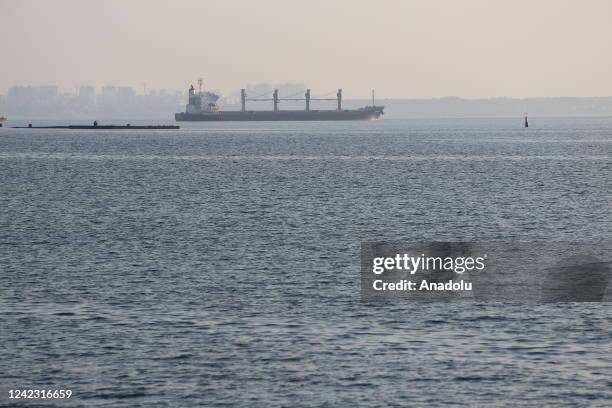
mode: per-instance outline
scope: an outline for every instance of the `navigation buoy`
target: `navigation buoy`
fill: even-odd
[[[524,127],[527,128],[529,127],[528,118],[527,114],[525,114],[525,116]]]

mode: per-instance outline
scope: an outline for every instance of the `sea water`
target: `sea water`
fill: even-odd
[[[434,406],[460,404],[476,406],[609,406],[612,396],[612,309],[608,303],[546,304],[363,303],[360,299],[360,243],[367,240],[454,241],[521,240],[582,241],[611,239],[612,118],[531,118],[529,130],[517,119],[392,120],[332,123],[187,123],[178,131],[87,131],[0,128],[0,346],[0,384],[4,390],[25,388],[72,389],[72,404],[92,407],[235,406]],[[67,406],[67,401],[28,401],[27,406]]]

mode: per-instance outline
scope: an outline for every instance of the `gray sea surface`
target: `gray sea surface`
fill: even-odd
[[[360,300],[360,245],[362,241],[598,241],[611,239],[612,118],[551,119],[531,118],[529,130],[518,119],[407,120],[333,123],[186,123],[178,131],[84,131],[0,128],[0,404],[7,406],[166,407],[221,407],[536,406],[609,407],[612,400],[612,306],[608,303],[520,304],[496,303],[367,303]],[[8,400],[7,389],[72,389],[71,400]]]

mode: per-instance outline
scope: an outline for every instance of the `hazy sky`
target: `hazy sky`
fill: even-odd
[[[141,92],[144,82],[148,88],[183,89],[203,76],[206,84],[227,94],[251,82],[303,82],[317,94],[343,87],[346,97],[367,97],[373,87],[379,97],[435,97],[453,95],[471,98],[497,96],[612,96],[612,0],[249,0],[164,0],[0,0],[0,94],[10,86],[56,84],[64,91],[73,92],[78,85],[129,85]]]

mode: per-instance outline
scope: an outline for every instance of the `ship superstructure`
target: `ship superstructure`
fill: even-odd
[[[202,79],[198,79],[199,91],[196,93],[193,85],[191,85],[188,91],[188,102],[185,113],[191,115],[196,115],[217,112],[219,109],[217,103],[220,96],[214,93],[202,90]]]

